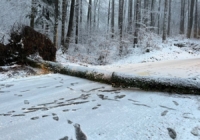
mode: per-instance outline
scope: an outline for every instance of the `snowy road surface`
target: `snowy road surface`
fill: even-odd
[[[88,140],[167,140],[171,139],[168,130],[174,130],[176,133],[176,140],[200,140],[200,96],[187,95],[183,95],[154,92],[146,92],[135,89],[121,89],[113,88],[109,85],[102,84],[78,78],[56,74],[47,75],[15,79],[10,79],[0,82],[0,140],[58,140],[66,136],[75,140],[75,130],[73,125],[77,123],[80,124],[82,131],[86,135]]]
[[[173,60],[169,61],[153,62],[146,63],[130,64],[111,65],[106,66],[102,66],[98,67],[101,69],[105,69],[108,71],[112,71],[117,72],[124,73],[127,75],[132,75],[132,74],[140,76],[149,76],[154,77],[152,76],[161,77],[167,77],[174,78],[172,77],[179,78],[185,78],[189,79],[190,78],[194,78],[199,81],[200,81],[200,58],[194,58],[192,59]]]

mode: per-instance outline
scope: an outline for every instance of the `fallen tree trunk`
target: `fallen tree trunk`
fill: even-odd
[[[65,74],[67,75],[74,76],[87,79],[104,83],[111,84],[111,80],[112,72],[102,71],[104,72],[95,69],[87,68],[89,67],[78,66],[66,65],[62,65],[58,63],[54,62],[40,60],[38,61],[33,60],[29,58],[27,58],[28,63],[32,66],[34,67],[38,67],[42,68],[47,69],[56,73]]]
[[[101,71],[86,67],[80,66],[64,65],[54,62],[39,60],[41,61],[36,61],[28,58],[28,61],[30,65],[34,67],[38,67],[52,71],[56,73],[59,73],[74,76],[91,80],[104,83],[110,84],[114,87],[120,87],[124,88],[135,87],[148,91],[159,91],[172,93],[187,94],[191,94],[200,95],[200,83],[199,83],[194,80],[175,78],[162,78],[144,77],[138,76],[126,75],[119,73],[113,72]]]
[[[111,79],[113,87],[120,87],[118,86],[125,87],[137,87],[144,90],[149,91],[159,91],[172,93],[187,94],[193,94],[200,95],[200,83],[191,80],[178,78],[160,78],[146,77],[136,76],[126,75],[114,72]]]

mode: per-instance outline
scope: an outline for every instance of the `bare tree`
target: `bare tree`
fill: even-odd
[[[160,11],[162,10],[160,10],[161,4],[161,0],[159,0],[158,15],[158,31],[157,29],[158,33],[159,36],[160,32],[160,19],[161,15]]]
[[[189,21],[190,15],[190,0],[188,0],[187,3],[187,20],[188,18],[187,23],[187,28],[186,33],[187,31],[186,35],[187,37],[188,31],[188,27],[190,23],[190,19]]]
[[[87,21],[87,27],[90,33],[91,33],[92,23],[92,0],[89,0],[88,8]]]
[[[181,0],[181,10],[180,23],[180,31],[179,32],[180,34],[184,34],[185,30],[184,23],[185,25],[185,0]]]
[[[71,37],[71,35],[73,28],[74,13],[75,0],[71,0],[70,13],[69,22],[68,26],[68,30],[66,38],[66,43],[65,41],[64,49],[63,53],[67,51],[68,51],[70,41]]]
[[[168,0],[165,0],[164,9],[164,19],[163,28],[163,32],[162,41],[165,42],[166,41],[167,33],[167,19],[168,5]]]
[[[142,17],[144,17],[143,21],[145,26],[147,27],[148,26],[149,18],[149,0],[144,0],[144,16]]]
[[[171,6],[172,0],[169,0],[169,6],[168,19],[168,26],[167,35],[170,36],[171,24]]]
[[[141,0],[136,0],[135,15],[135,24],[134,39],[134,47],[137,43],[138,45],[138,35],[140,27],[140,23],[141,9],[140,11],[141,5]]]
[[[119,6],[120,4],[119,9],[118,22],[118,27],[120,36],[120,40],[122,38],[123,26],[123,10],[124,0],[119,0]]]
[[[119,0],[119,6],[120,4],[119,9],[118,24],[119,31],[120,37],[120,48],[119,55],[123,54],[122,53],[122,45],[121,40],[122,42],[123,27],[123,14],[124,0]]]
[[[96,0],[94,1],[94,5],[93,8],[94,6],[93,11],[94,9],[93,14],[93,31],[97,30],[96,29],[96,18],[97,12],[97,8],[99,1],[100,0]]]
[[[195,12],[194,25],[194,32],[193,30],[194,34],[194,37],[197,38],[198,38],[198,0],[195,0],[196,3],[195,8]]]
[[[76,33],[75,38],[75,43],[78,44],[79,32],[79,0],[76,0],[75,13],[76,17],[75,22],[76,22],[76,26],[75,35]]]
[[[30,22],[30,27],[34,28],[35,19],[36,13],[36,0],[32,0],[31,3],[31,9]]]
[[[195,0],[191,0],[190,7],[190,13],[188,19],[188,23],[187,34],[187,38],[191,38],[191,35],[193,23],[193,18],[194,6]]]
[[[155,25],[155,0],[152,0],[151,7],[151,25],[152,31],[154,31]]]
[[[65,35],[65,29],[66,15],[67,8],[68,4],[67,0],[62,0],[62,20],[61,18],[62,23],[61,36],[61,45],[64,46],[64,41],[65,43],[64,39]]]
[[[99,30],[100,20],[100,12],[101,4],[99,0],[98,5],[98,18],[97,27]]]
[[[111,7],[110,9],[111,5],[110,7],[111,0],[109,0],[108,11],[108,13],[107,26],[108,29],[107,30],[109,33],[110,21],[110,11]]]
[[[54,25],[54,39],[53,40],[54,44],[56,47],[57,49],[58,41],[58,14],[59,10],[58,3],[59,5],[59,0],[55,0],[54,2],[55,6],[54,17],[55,18]]]
[[[80,24],[79,25],[80,29],[79,38],[80,42],[82,42],[82,38],[83,24],[83,0],[80,0],[80,7],[79,5],[80,11]]]
[[[114,21],[115,11],[115,2],[116,1],[112,0],[112,8],[111,21],[111,28],[112,36],[110,37],[114,38],[114,25],[115,19]]]
[[[133,9],[133,0],[129,0],[128,7],[128,33],[131,34],[132,34],[132,27],[133,21],[132,23],[133,19],[133,13],[132,15]]]
[[[122,33],[125,32],[127,32],[127,26],[126,28],[127,23],[126,25],[127,21],[127,16],[126,15],[128,11],[127,6],[127,1],[129,0],[123,0],[123,15],[122,16],[123,20],[122,18],[123,24],[122,22],[123,26],[123,30]]]

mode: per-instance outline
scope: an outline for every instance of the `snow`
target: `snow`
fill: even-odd
[[[87,136],[88,140],[129,140],[134,139],[138,140],[159,139],[166,140],[170,139],[168,132],[168,128],[174,129],[177,134],[177,139],[186,140],[200,140],[200,96],[184,95],[142,91],[136,88],[128,89],[123,89],[113,88],[109,85],[102,84],[74,77],[57,74],[39,75],[47,73],[41,70],[29,68],[19,68],[15,65],[10,67],[0,67],[0,140],[15,140],[28,139],[39,140],[43,139],[54,140],[62,138],[66,136],[75,140],[75,133],[73,125],[77,123],[81,125],[81,129]],[[150,34],[144,34],[143,38],[140,42],[138,47],[133,48],[133,41],[127,37],[123,37],[123,53],[121,57],[118,52],[120,43],[117,37],[114,39],[108,39],[104,33],[98,33],[88,38],[87,36],[82,40],[84,43],[78,45],[71,43],[69,47],[68,54],[62,54],[61,50],[57,50],[57,61],[60,67],[65,67],[75,71],[100,74],[98,73],[103,73],[106,78],[110,78],[114,72],[118,75],[126,77],[139,77],[160,80],[164,82],[179,83],[200,86],[200,40],[194,39],[187,39],[183,36],[176,36],[172,38],[167,38],[166,42],[162,43],[161,37]],[[22,23],[28,25],[29,21],[27,14],[30,9],[31,1],[24,1],[18,0],[7,2],[7,0],[1,0],[0,11],[0,39],[4,37],[3,43],[6,44],[9,37],[9,32],[13,24]],[[177,47],[176,43],[182,43],[185,47]]]
[[[16,0],[12,1],[12,0],[8,2],[8,0],[1,0],[0,5],[0,23],[1,21],[0,29],[0,38],[1,40],[3,36],[5,36],[3,44],[7,44],[8,42],[10,31],[13,27],[13,25],[23,24],[27,25],[29,24],[29,20],[27,16],[30,10],[31,1],[27,0],[29,1]]]
[[[133,48],[133,46],[132,42],[128,41],[124,45],[124,53],[125,53],[121,58],[119,55],[117,50],[118,50],[119,41],[117,40],[105,40],[101,39],[97,40],[93,40],[96,45],[97,46],[91,46],[91,44],[84,44],[80,45],[80,44],[77,46],[73,44],[69,49],[69,53],[67,54],[62,54],[61,50],[58,50],[57,55],[57,61],[61,63],[75,63],[82,64],[90,66],[91,65],[100,65],[104,64],[105,65],[118,66],[126,64],[132,64],[141,63],[154,62],[172,60],[179,60],[186,59],[199,58],[200,56],[200,40],[196,39],[185,39],[187,38],[180,36],[179,36],[172,38],[168,38],[168,39],[166,43],[162,43],[162,40],[159,36],[158,38],[154,37],[151,42],[149,47],[145,46],[146,41],[138,47]],[[102,54],[103,54],[104,58],[102,63],[98,62],[98,57]],[[178,43],[186,44],[185,45],[185,47],[180,47],[174,45]],[[101,53],[103,50],[107,50],[108,52],[107,54]],[[87,50],[88,49],[93,52],[88,54]],[[102,44],[106,45],[102,49]],[[146,52],[147,49],[151,50],[149,51],[151,52]]]
[[[108,71],[114,71],[114,72],[123,74],[127,76],[147,77],[158,79],[158,78],[162,79],[163,78],[171,79],[172,82],[175,79],[179,80],[180,78],[180,82],[182,78],[183,82],[189,83],[196,82],[199,86],[200,82],[200,70],[199,72],[200,66],[200,58],[195,58],[193,59],[173,60],[168,61],[154,62],[145,63],[131,64],[124,64],[120,66],[116,65],[100,66],[99,69],[105,69]]]
[[[45,74],[47,73],[42,69],[33,68],[28,66],[24,66],[13,64],[15,65],[7,66],[1,66],[0,69],[0,81],[4,81],[8,79],[17,79],[30,76],[34,75],[38,75]]]
[[[46,139],[50,140],[54,140],[62,138],[66,136],[75,140],[75,131],[73,125],[77,123],[81,125],[81,128],[89,140],[122,140],[139,139],[143,140],[148,139],[157,139],[168,140],[170,139],[167,128],[173,129],[177,134],[177,139],[186,140],[190,139],[194,140],[198,140],[200,136],[196,136],[192,133],[199,134],[200,132],[200,116],[199,111],[200,105],[200,96],[172,94],[155,92],[145,92],[138,89],[123,89],[113,88],[109,85],[102,84],[82,79],[69,76],[65,76],[60,74],[49,74],[47,75],[33,76],[17,79],[8,79],[4,81],[0,81],[0,100],[1,104],[0,109],[0,130],[1,140],[19,140],[23,139],[36,140]],[[32,110],[34,112],[28,112]]]

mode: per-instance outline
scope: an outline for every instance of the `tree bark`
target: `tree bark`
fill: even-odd
[[[155,26],[155,0],[152,0],[151,7],[151,27],[152,29],[150,30],[154,32]]]
[[[147,30],[149,19],[149,0],[144,0],[144,24],[146,27]]]
[[[63,53],[67,51],[68,51],[69,46],[71,37],[71,35],[73,28],[74,13],[75,0],[71,0],[70,13],[69,22],[68,26],[68,30],[65,44]]]
[[[171,6],[172,0],[169,0],[169,6],[168,19],[168,28],[167,35],[170,36],[171,26]]]
[[[97,8],[97,7],[99,0],[95,0],[94,2],[94,6],[93,11],[94,9],[93,14],[93,31],[96,31],[96,24],[97,26],[96,22]]]
[[[159,0],[158,15],[158,31],[157,29],[158,33],[159,36],[160,32],[160,19],[161,15],[160,11],[162,10],[160,10],[161,4],[161,0]]]
[[[116,1],[112,0],[112,9],[111,22],[111,30],[112,34],[111,37],[114,38],[114,31],[115,33],[114,27],[115,29],[114,25],[115,19],[114,21],[115,11],[115,2]]]
[[[30,22],[30,27],[34,28],[34,25],[36,13],[36,0],[32,0],[31,3],[31,9]]]
[[[167,18],[168,4],[168,0],[165,0],[164,11],[164,19],[163,28],[163,32],[162,41],[165,42],[166,41],[167,33]]]
[[[45,35],[48,36],[49,36],[49,23],[47,21],[49,21],[50,19],[50,15],[48,10],[47,10],[46,11],[46,16],[45,14],[46,18],[45,16],[46,20],[47,20],[45,23]],[[47,9],[47,6],[46,8]]]
[[[55,3],[55,8],[54,15],[55,13],[54,17],[55,19],[54,23],[55,21],[54,26],[54,40],[53,38],[54,45],[57,49],[58,45],[58,16],[59,8],[58,10],[59,6],[58,8],[59,0],[55,0],[54,5]]]
[[[89,0],[88,8],[87,21],[87,28],[89,33],[91,33],[92,23],[92,0]]]
[[[110,21],[110,11],[111,7],[110,9],[111,5],[110,7],[111,0],[109,0],[108,10],[108,14],[107,25],[107,31],[109,34]]]
[[[80,28],[79,37],[80,39],[79,40],[82,44],[82,39],[83,25],[83,0],[80,0],[80,8],[79,6],[80,10],[80,22],[79,26]]]
[[[39,68],[43,68],[49,71],[54,71],[52,72],[75,76],[82,78],[85,78],[91,80],[105,83],[110,84],[114,87],[121,87],[125,88],[130,87],[135,87],[148,91],[158,91],[183,94],[191,94],[200,95],[200,86],[197,84],[188,85],[184,84],[186,79],[169,78],[165,78],[161,79],[160,78],[156,79],[146,77],[136,76],[132,77],[124,75],[118,74],[114,72],[104,73],[98,72],[93,69],[91,69],[87,67],[83,67],[69,66],[71,65],[66,66],[62,66],[61,64],[53,62],[47,61],[36,61],[31,59],[27,59],[27,63],[32,66],[35,67]],[[171,81],[182,81],[177,83],[173,82],[169,82]]]
[[[140,27],[140,17],[141,13],[140,9],[141,5],[141,1],[140,0],[136,0],[135,16],[135,25],[134,40],[134,47],[137,43],[138,45],[138,35]]]
[[[132,77],[123,75],[122,77],[121,74],[116,74],[118,73],[113,72],[111,79],[113,88],[114,87],[121,87],[125,88],[129,87],[137,87],[144,90],[149,91],[159,91],[173,93],[186,94],[190,93],[191,94],[200,95],[200,88],[198,85],[200,84],[189,85],[183,84],[185,81],[185,79],[170,78],[156,79],[145,77],[136,76]],[[170,81],[183,81],[181,82],[176,83]]]
[[[100,19],[100,12],[101,4],[99,0],[98,5],[98,18],[97,27],[99,31]]]
[[[123,29],[123,14],[124,0],[119,0],[119,6],[120,4],[119,9],[118,23],[118,27],[120,36],[120,46],[119,55],[121,56],[123,47],[122,44]]]
[[[180,29],[179,33],[182,34],[186,33],[185,32],[185,25],[184,27],[185,21],[185,0],[181,0],[181,10],[180,23]]]
[[[131,0],[129,0],[128,7],[128,33],[131,34],[132,34],[132,27],[133,25],[132,26],[133,22],[133,13],[132,15],[133,9],[133,1]]]
[[[119,9],[118,22],[118,26],[120,37],[120,41],[122,37],[123,27],[123,10],[124,0],[119,0],[119,6],[120,4]]]
[[[75,38],[75,43],[78,44],[79,36],[79,8],[80,4],[79,6],[79,0],[76,0],[76,4],[75,8],[76,14],[75,12],[76,18],[76,28],[75,35],[76,33]]]
[[[190,7],[190,14],[188,19],[188,23],[187,34],[187,38],[191,38],[191,34],[193,25],[193,18],[194,6],[195,0],[191,0]]]
[[[68,4],[67,0],[63,0],[62,3],[62,23],[61,36],[61,45],[64,46],[65,41],[64,37],[65,39],[65,29],[66,17],[66,13]]]
[[[196,1],[195,9],[195,13],[194,24],[194,32],[193,30],[194,34],[194,38],[198,38],[198,2],[197,4],[198,0],[194,0]]]

